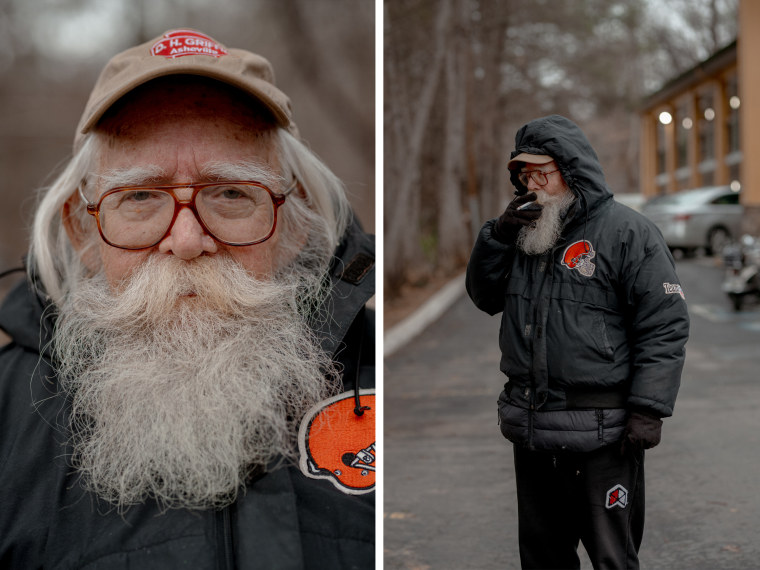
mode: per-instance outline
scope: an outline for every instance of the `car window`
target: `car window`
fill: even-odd
[[[739,204],[739,194],[735,193],[727,194],[718,197],[713,200],[710,204],[721,205],[734,205]]]
[[[739,205],[739,193],[727,190],[715,197],[716,189],[711,187],[697,190],[685,191],[656,196],[648,200],[643,206],[643,210],[649,210],[658,209],[662,207],[689,207],[701,204],[720,205]]]
[[[649,200],[645,205],[646,207],[657,206],[664,206],[678,204],[682,197],[678,194],[670,194],[666,195],[658,196]]]
[[[669,197],[668,195],[659,195],[652,197],[645,201],[643,205],[645,207],[650,207],[654,205],[658,205],[662,203],[667,201]]]
[[[681,193],[676,193],[665,196],[661,201],[657,202],[657,206],[688,205],[698,203],[704,200],[703,197],[700,201],[700,193],[685,192]]]

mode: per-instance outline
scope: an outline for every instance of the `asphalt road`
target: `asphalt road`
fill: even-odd
[[[464,295],[445,315],[409,344],[385,360],[384,393],[385,410],[384,429],[384,553],[386,569],[473,569],[478,570],[519,568],[516,505],[511,445],[501,437],[497,423],[496,401],[504,380],[498,369],[499,354],[497,343],[499,319],[479,312]],[[679,260],[678,271],[688,300],[692,323],[686,363],[674,416],[665,420],[661,445],[646,453],[647,519],[640,559],[643,569],[706,570],[760,568],[760,494],[757,483],[760,475],[760,310],[755,304],[736,314],[720,290],[723,271],[708,258]],[[592,567],[582,551],[583,569]]]

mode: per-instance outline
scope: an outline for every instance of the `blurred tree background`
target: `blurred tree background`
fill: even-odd
[[[392,302],[407,285],[422,285],[436,277],[449,276],[463,270],[476,234],[484,221],[500,214],[513,192],[505,169],[517,129],[530,119],[559,112],[580,124],[597,150],[613,193],[638,192],[638,108],[643,98],[736,38],[737,0],[386,0],[384,7],[384,256],[385,300]]]
[[[27,245],[27,231],[38,189],[51,181],[51,172],[70,156],[75,127],[100,68],[117,52],[160,35],[167,29],[189,27],[201,30],[226,46],[244,48],[266,56],[274,66],[277,83],[292,99],[295,119],[303,139],[345,182],[352,204],[366,230],[374,231],[375,138],[375,8],[373,0],[203,0],[0,0],[0,201],[0,270],[19,265]]]

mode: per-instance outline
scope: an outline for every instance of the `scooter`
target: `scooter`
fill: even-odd
[[[735,311],[741,311],[745,300],[749,296],[754,296],[760,298],[760,239],[747,235],[743,235],[739,243],[733,243],[725,246],[722,253],[723,261],[726,273],[721,289],[727,294]]]

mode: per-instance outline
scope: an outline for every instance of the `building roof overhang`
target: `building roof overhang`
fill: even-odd
[[[641,106],[640,112],[645,113],[673,100],[680,95],[720,73],[731,66],[736,64],[737,58],[737,41],[735,40],[709,58],[667,82],[662,88],[646,97]]]

